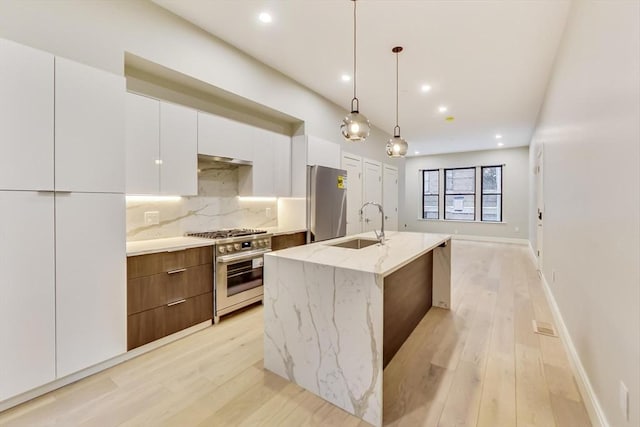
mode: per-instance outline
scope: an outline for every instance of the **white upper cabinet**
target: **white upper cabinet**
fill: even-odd
[[[160,192],[159,181],[160,160],[159,153],[160,127],[160,102],[154,99],[130,93],[126,93],[126,114],[125,118],[126,126],[126,193],[131,194],[156,194]]]
[[[125,133],[124,129],[125,91],[125,81],[123,77],[112,74],[81,64],[61,58],[55,58],[55,188],[60,191],[125,193]]]
[[[126,190],[128,194],[163,194],[188,196],[197,194],[197,111],[183,106],[159,101],[155,99],[131,93],[126,93]]]
[[[197,162],[198,131],[197,121],[198,112],[195,110],[174,104],[160,102],[160,191],[164,194],[189,196],[198,194]]]
[[[56,195],[55,207],[56,239],[55,243],[56,263],[56,332],[57,376],[60,378],[111,358],[125,352],[127,339],[126,324],[126,286],[125,201],[123,194],[69,193]]]
[[[53,176],[54,100],[54,56],[7,40],[0,39],[0,189],[15,190],[53,190],[54,186]]]
[[[0,224],[0,280],[2,291],[0,299],[0,401],[30,390],[55,379],[55,276],[54,253],[54,194],[50,192],[16,191],[0,191],[0,210],[2,217]]]
[[[288,136],[256,128],[253,144],[253,166],[240,166],[239,171],[239,195],[244,196],[277,197],[287,197],[291,195],[291,138]]]
[[[307,136],[307,165],[317,165],[339,169],[341,166],[341,148],[339,144],[311,136]]]
[[[206,155],[233,158],[249,161],[253,161],[253,142],[255,138],[255,128],[249,125],[231,120],[220,116],[201,112],[198,112],[198,153]]]

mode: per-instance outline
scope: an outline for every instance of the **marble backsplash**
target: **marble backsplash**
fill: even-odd
[[[256,228],[277,226],[277,200],[246,201],[238,198],[238,166],[220,163],[200,170],[198,182],[198,196],[186,197],[173,201],[127,201],[126,218],[127,240],[131,241],[180,236],[190,231],[203,231],[239,227]],[[150,211],[159,211],[159,225],[145,225],[144,214]]]

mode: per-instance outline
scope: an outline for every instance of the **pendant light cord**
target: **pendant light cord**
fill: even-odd
[[[399,92],[399,69],[398,62],[399,64],[398,53],[400,52],[396,52],[396,127],[400,128],[399,127],[398,122],[398,118]]]
[[[355,110],[358,110],[359,108],[358,102],[356,94],[356,84],[357,80],[356,76],[357,66],[357,60],[356,56],[357,48],[357,40],[356,35],[357,31],[356,6],[357,8],[356,0],[352,0],[354,4],[353,13],[353,19],[354,23],[353,28],[353,43],[354,47],[353,54],[353,92],[354,92],[352,104],[352,111],[353,109],[353,100],[356,104]]]

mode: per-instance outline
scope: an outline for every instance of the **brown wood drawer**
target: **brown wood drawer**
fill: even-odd
[[[306,232],[299,232],[295,233],[273,236],[272,239],[271,245],[273,251],[279,250],[302,245],[306,244]]]
[[[138,313],[128,316],[128,350],[135,348],[184,329],[202,322],[212,319],[213,311],[213,294],[210,292],[205,294],[200,295],[187,299],[181,303],[169,306],[166,305]]]
[[[165,305],[170,302],[203,294],[213,290],[213,269],[212,264],[208,263],[185,269],[171,274],[163,273],[140,277],[128,280],[127,293],[127,310],[129,315]]]
[[[127,277],[130,279],[181,269],[209,263],[212,263],[213,255],[213,250],[212,246],[201,247],[171,252],[163,252],[145,255],[132,256],[127,258]]]

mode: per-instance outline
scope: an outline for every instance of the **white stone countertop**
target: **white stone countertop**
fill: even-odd
[[[429,252],[443,243],[451,239],[451,235],[413,232],[404,232],[388,231],[384,245],[377,244],[360,249],[353,249],[336,247],[331,245],[356,238],[375,239],[374,232],[364,233],[286,249],[264,255],[270,256],[359,271],[372,273],[387,276],[425,253]]]
[[[186,249],[197,247],[215,245],[215,240],[211,239],[192,237],[172,237],[170,238],[165,238],[126,242],[126,252],[127,256],[131,256]]]

